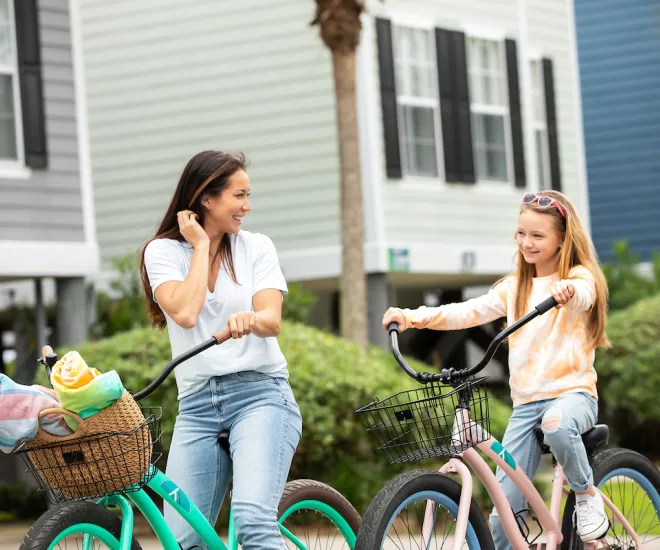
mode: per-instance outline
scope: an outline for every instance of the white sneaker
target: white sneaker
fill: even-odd
[[[575,514],[577,521],[575,522],[577,533],[584,542],[590,542],[602,538],[609,528],[609,521],[604,508],[604,503],[600,494],[597,492],[595,496],[591,496],[585,493],[576,495]]]

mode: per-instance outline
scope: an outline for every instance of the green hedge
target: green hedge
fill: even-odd
[[[416,387],[415,383],[401,371],[390,354],[374,346],[366,353],[350,342],[305,325],[285,321],[279,338],[280,346],[289,363],[290,381],[303,415],[303,436],[294,459],[290,478],[312,478],[327,482],[339,490],[362,512],[381,487],[401,469],[387,465],[384,458],[376,455],[372,444],[354,410],[378,397],[382,399],[400,391]],[[104,372],[114,369],[119,373],[127,389],[137,391],[155,378],[171,357],[167,334],[140,327],[132,331],[118,334],[108,339],[83,344],[76,348],[88,364]],[[175,379],[172,375],[146,402],[163,406],[164,445],[168,448],[177,408]],[[510,408],[494,399],[490,399],[491,430],[500,440],[510,416]],[[428,366],[410,361],[417,370],[428,370]],[[425,461],[423,467],[437,467],[441,462]],[[69,349],[59,349],[60,356]]]
[[[44,512],[48,509],[48,504],[45,493],[29,487],[21,483],[7,484],[0,485],[0,522],[4,521],[27,520],[35,520]]]
[[[596,362],[600,400],[600,421],[609,423],[615,439],[623,446],[629,446],[647,454],[660,455],[660,444],[656,435],[660,432],[660,320],[660,295],[640,300],[627,308],[610,314],[608,322],[608,334],[613,344],[612,348],[598,351]]]

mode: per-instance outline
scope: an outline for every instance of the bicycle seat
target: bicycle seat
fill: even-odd
[[[224,430],[219,434],[218,438],[218,442],[221,448],[231,457],[230,448],[230,444],[229,437],[230,433],[229,430]]]
[[[598,448],[607,444],[609,435],[609,429],[607,425],[603,424],[596,424],[593,428],[582,434],[582,439],[588,454],[592,454]],[[548,446],[544,444],[544,435],[541,429],[536,429],[535,432],[537,439],[542,449],[543,454],[550,454],[550,450]]]

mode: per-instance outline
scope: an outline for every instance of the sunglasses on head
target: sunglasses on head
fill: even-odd
[[[563,209],[557,200],[551,197],[536,194],[532,193],[526,193],[522,199],[522,204],[530,205],[535,203],[539,206],[543,208],[556,207],[560,214],[566,219],[566,215]]]

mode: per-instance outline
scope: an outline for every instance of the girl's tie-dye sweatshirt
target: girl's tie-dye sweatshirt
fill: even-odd
[[[533,320],[510,336],[508,340],[511,397],[515,406],[537,401],[557,398],[569,392],[586,392],[597,398],[596,382],[597,376],[594,367],[595,350],[589,345],[588,316],[596,297],[594,277],[584,266],[575,266],[568,274],[576,293],[563,308],[556,308]],[[436,307],[422,307],[415,310],[401,309],[406,319],[406,328],[424,328],[442,330],[458,330],[488,323],[504,316],[510,325],[514,322],[515,296],[515,277],[509,277],[496,285],[486,295],[461,303],[449,304]],[[528,311],[551,295],[550,290],[553,284],[560,279],[556,273],[550,276],[534,278]]]

